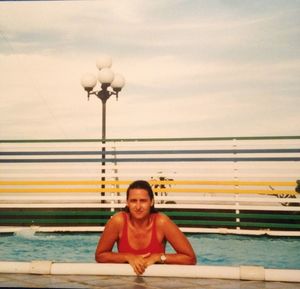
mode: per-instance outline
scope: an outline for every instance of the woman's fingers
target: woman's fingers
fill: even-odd
[[[134,272],[138,275],[142,275],[144,273],[147,266],[146,265],[146,261],[142,255],[138,256],[135,256],[131,259],[129,263],[133,268]]]
[[[136,272],[138,275],[142,275],[144,273],[145,269],[143,266],[139,265],[136,266],[137,270],[136,268]]]
[[[135,272],[139,275],[142,275],[144,272],[146,268],[145,268],[144,264],[138,263],[136,263],[134,267]]]

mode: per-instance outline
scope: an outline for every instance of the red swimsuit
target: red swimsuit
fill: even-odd
[[[157,214],[152,214],[153,218],[152,233],[150,244],[146,247],[138,250],[131,247],[128,240],[128,215],[127,213],[123,213],[124,219],[124,224],[123,228],[122,235],[118,242],[118,251],[121,253],[130,253],[140,255],[148,253],[164,253],[165,251],[165,245],[164,243],[160,243],[157,238],[156,226],[156,220]]]

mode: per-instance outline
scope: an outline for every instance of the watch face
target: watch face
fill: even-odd
[[[166,260],[166,256],[165,255],[161,255],[160,260],[161,258],[161,260],[163,264]]]

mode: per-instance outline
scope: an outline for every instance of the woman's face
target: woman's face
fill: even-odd
[[[135,188],[130,190],[128,195],[127,204],[129,211],[132,216],[133,217],[137,219],[142,219],[148,216],[150,213],[151,206],[153,206],[153,200],[151,200],[146,190],[142,189]]]

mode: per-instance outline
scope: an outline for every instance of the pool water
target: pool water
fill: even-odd
[[[197,255],[197,265],[204,265],[229,266],[252,265],[258,265],[267,268],[294,269],[300,269],[300,260],[299,256],[300,248],[300,237],[284,237],[250,236],[225,235],[213,234],[193,234],[188,237]],[[44,260],[50,260],[54,262],[95,262],[94,257],[95,250],[100,235],[96,233],[78,233],[74,234],[58,233],[19,233],[21,234],[10,235],[0,234],[0,261],[21,261]],[[167,244],[167,252],[173,252],[171,247]]]

